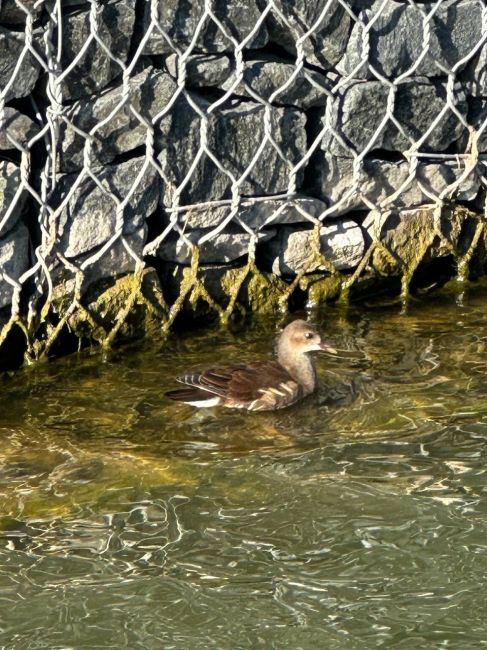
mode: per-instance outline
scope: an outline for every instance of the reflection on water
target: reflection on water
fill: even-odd
[[[61,360],[20,372],[2,381],[3,410],[0,419],[0,646],[8,648],[313,648],[477,648],[486,643],[484,582],[487,569],[487,492],[485,470],[487,427],[487,290],[479,286],[461,301],[446,295],[411,304],[405,314],[397,307],[328,308],[314,316],[340,353],[339,358],[319,357],[320,391],[297,406],[275,413],[247,413],[225,410],[197,411],[161,397],[182,368],[269,354],[276,331],[270,325],[255,322],[243,330],[199,332],[161,346],[150,345],[102,359],[98,354]]]

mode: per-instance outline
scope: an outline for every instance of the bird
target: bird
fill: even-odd
[[[258,360],[245,364],[241,363],[225,365],[202,371],[186,372],[175,379],[185,387],[169,390],[165,394],[169,399],[185,403],[200,408],[220,406],[251,411],[261,411],[276,410],[290,406],[315,391],[317,380],[315,365],[310,353],[321,350],[336,355],[336,350],[322,338],[315,325],[306,321],[298,319],[293,321],[286,326],[279,337],[277,345],[277,359]]]

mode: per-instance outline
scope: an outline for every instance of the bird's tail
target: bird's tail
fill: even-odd
[[[173,389],[166,392],[165,396],[172,400],[176,401],[189,402],[194,402],[198,401],[207,400],[212,397],[208,392],[200,389],[196,387],[190,386],[192,387],[185,387]]]

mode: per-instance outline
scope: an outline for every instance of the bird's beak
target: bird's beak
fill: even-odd
[[[320,345],[320,350],[331,354],[336,355],[338,351],[326,342],[322,341]]]

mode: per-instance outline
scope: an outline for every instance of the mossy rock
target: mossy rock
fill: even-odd
[[[249,305],[252,312],[260,313],[264,314],[269,313],[275,313],[281,310],[282,306],[282,302],[289,290],[289,285],[278,277],[272,274],[253,270],[247,277],[240,295],[245,304]]]
[[[168,309],[164,299],[156,272],[149,267],[139,274],[133,273],[122,276],[107,284],[100,285],[96,288],[91,288],[84,302],[87,308],[77,308],[68,320],[69,327],[77,336],[92,338],[103,344],[107,334],[114,326],[119,325],[117,338],[130,340],[160,330],[160,324],[167,316]]]
[[[327,276],[319,275],[304,276],[300,282],[300,288],[308,293],[307,303],[309,307],[313,307],[329,301],[338,299],[341,293],[343,280],[341,275],[336,274]]]
[[[456,256],[468,248],[474,232],[469,225],[475,215],[465,208],[457,206],[453,208],[445,208],[439,213],[435,207],[425,207],[412,210],[394,211],[385,217],[379,228],[375,226],[374,220],[380,216],[372,211],[367,220],[367,227],[371,235],[380,241],[372,255],[371,266],[379,275],[388,276],[401,274],[410,276],[421,262],[430,262],[437,258],[452,255]]]

